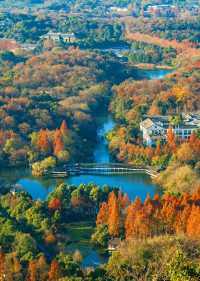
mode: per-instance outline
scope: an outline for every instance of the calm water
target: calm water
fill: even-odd
[[[138,73],[138,79],[141,80],[145,79],[152,80],[156,80],[161,79],[168,74],[172,73],[174,71],[171,69],[153,69],[151,70],[140,70]]]
[[[32,177],[30,171],[27,169],[16,169],[8,170],[9,169],[0,171],[0,177],[3,178],[13,184],[20,184],[27,192],[31,194],[34,199],[40,199],[44,200],[50,192],[54,189],[56,185],[64,181],[69,184],[78,185],[81,183],[87,184],[92,182],[100,186],[107,185],[114,187],[119,187],[122,191],[127,193],[132,200],[138,195],[143,201],[147,194],[154,195],[157,191],[157,187],[152,182],[149,176],[143,174],[125,175],[105,176],[88,175],[74,176],[64,179],[37,179]],[[107,117],[102,118],[101,126],[98,130],[98,141],[94,153],[94,162],[107,163],[112,162],[111,156],[110,156],[105,136],[107,132],[113,128],[115,124],[111,117],[107,115]],[[79,249],[84,257],[82,264],[84,266],[96,266],[105,262],[107,258],[98,251],[92,248],[92,246],[86,238],[87,243],[83,246],[78,241],[73,245],[71,250]],[[141,79],[159,79],[170,72],[167,70],[154,70],[150,71],[141,71]]]

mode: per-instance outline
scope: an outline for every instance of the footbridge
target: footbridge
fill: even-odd
[[[51,175],[55,177],[63,177],[71,175],[122,175],[138,173],[144,173],[149,175],[152,177],[156,177],[157,173],[156,170],[152,169],[152,167],[144,166],[135,166],[127,164],[115,163],[75,163],[77,164],[72,164],[64,165],[64,167],[63,171],[53,171],[52,170]]]

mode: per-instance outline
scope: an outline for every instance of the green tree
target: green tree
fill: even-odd
[[[36,255],[38,251],[37,250],[37,246],[36,242],[29,233],[22,233],[18,232],[16,235],[14,243],[15,250],[21,261],[29,261],[29,260],[34,258]]]

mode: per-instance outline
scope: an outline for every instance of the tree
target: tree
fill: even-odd
[[[122,194],[120,191],[118,194],[118,201],[120,205],[120,208],[124,209],[127,208],[130,203],[130,201],[127,194]]]
[[[54,259],[51,263],[49,272],[48,273],[48,281],[58,281],[60,276],[59,271],[59,265],[57,261],[55,260]]]
[[[30,234],[22,233],[17,233],[17,234],[15,238],[15,246],[16,252],[19,257],[21,261],[26,261],[34,258],[37,252],[37,248],[35,240],[32,238]]]
[[[176,148],[176,137],[174,132],[172,128],[169,128],[167,131],[167,143],[172,152],[174,152]]]
[[[160,156],[161,154],[161,146],[160,142],[157,142],[156,146],[155,153],[156,156]]]
[[[200,207],[193,204],[191,212],[188,218],[187,225],[187,230],[186,228],[187,234],[188,236],[196,238],[200,238]]]
[[[107,224],[108,220],[108,204],[105,202],[103,202],[100,207],[98,214],[97,213],[96,225],[103,224]]]
[[[39,280],[42,281],[46,281],[47,279],[47,265],[46,260],[44,256],[45,255],[43,255],[39,257],[38,262],[38,268]]]
[[[36,162],[32,164],[32,175],[38,177],[44,175],[45,173],[46,172],[51,169],[55,167],[56,163],[56,159],[53,157],[50,156],[48,157],[43,160],[39,162]]]
[[[36,281],[37,279],[36,265],[35,261],[31,260],[29,263],[28,268],[27,278],[26,281]]]
[[[65,120],[63,120],[61,126],[60,127],[60,131],[63,136],[66,136],[68,132],[68,129],[67,124]]]
[[[39,132],[38,138],[37,145],[40,151],[45,152],[43,153],[47,153],[49,150],[49,142],[47,130],[43,129],[42,128]]]
[[[186,198],[181,200],[181,203],[183,207],[181,208],[180,209],[176,217],[174,227],[177,234],[183,234],[187,233],[187,225],[188,219],[190,215],[191,211],[191,205],[187,203],[187,199]]]
[[[60,199],[56,198],[54,198],[50,200],[48,204],[48,207],[49,209],[54,211],[57,210],[61,209],[61,203]]]
[[[145,211],[147,214],[152,215],[155,210],[155,207],[152,200],[151,199],[149,195],[148,194],[144,202],[144,207]]]
[[[137,197],[133,203],[129,205],[128,209],[127,207],[127,212],[125,222],[125,231],[126,239],[133,237],[134,231],[134,222],[137,215],[138,211],[140,211],[142,207],[142,203],[140,199]]]
[[[97,226],[95,233],[93,233],[91,239],[93,243],[101,247],[107,247],[108,242],[109,238],[108,227],[106,224],[101,224]]]
[[[22,267],[17,256],[16,257],[16,253],[13,253],[12,258],[12,262],[13,272],[14,280],[21,280],[22,278]]]
[[[58,154],[56,155],[58,159],[58,160],[60,163],[64,163],[68,162],[70,158],[70,154],[67,150],[63,150],[63,151],[58,152]]]
[[[169,165],[165,171],[161,172],[155,180],[155,182],[164,187],[164,189],[168,192],[182,193],[185,192],[192,192],[198,187],[200,183],[199,178],[195,171],[191,166],[187,165],[181,166],[175,165],[171,164],[173,165]]]
[[[197,135],[197,133],[193,131],[191,135],[190,134],[189,142],[190,146],[195,154],[196,158],[200,157],[200,139]]]
[[[194,161],[195,159],[195,155],[192,149],[190,144],[188,143],[184,143],[182,144],[181,144],[177,150],[176,155],[178,160],[183,163],[188,164]]]
[[[114,192],[111,192],[111,195],[109,197],[108,206],[109,210],[108,217],[108,230],[110,235],[113,236],[117,236],[119,235],[120,225],[120,213],[118,200]]]
[[[57,157],[58,154],[64,150],[64,146],[63,137],[60,130],[58,128],[55,132],[54,139],[54,153]]]
[[[126,239],[131,238],[133,233],[133,225],[135,216],[134,211],[134,207],[132,203],[128,208],[127,211],[125,223],[125,231]]]
[[[132,232],[133,237],[138,238],[145,238],[151,234],[152,221],[150,219],[150,215],[146,213],[144,208],[141,208],[141,209],[137,211],[135,216],[134,219],[133,223]]]
[[[5,276],[4,278],[6,272],[6,268],[5,255],[1,250],[0,253],[0,280],[5,280]]]
[[[56,237],[53,233],[49,232],[45,235],[45,240],[46,244],[50,244],[48,245],[52,244],[55,244],[56,240]]]
[[[192,147],[196,145],[196,144],[199,140],[199,139],[196,133],[193,131],[189,138],[189,142]]]

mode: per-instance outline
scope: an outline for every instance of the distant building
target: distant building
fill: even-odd
[[[177,7],[173,5],[164,4],[162,5],[148,5],[144,12],[144,16],[148,16],[165,17],[172,17],[176,16],[178,11]]]
[[[200,13],[200,6],[198,5],[194,5],[190,4],[192,5],[186,5],[185,9],[187,10],[185,11],[189,11],[190,15],[193,16],[198,16]]]
[[[42,39],[50,39],[54,41],[55,42],[60,42],[58,41],[63,40],[65,42],[71,43],[75,41],[76,39],[75,34],[73,33],[66,33],[56,32],[58,33],[50,31],[48,33],[40,37]]]
[[[109,13],[112,15],[120,16],[121,14],[121,16],[126,15],[128,15],[130,12],[128,8],[129,7],[121,7],[113,6],[109,8]]]
[[[198,114],[182,114],[182,119],[179,125],[172,125],[170,121],[169,122],[170,118],[169,116],[148,116],[145,120],[140,123],[140,129],[142,133],[143,137],[143,143],[149,146],[154,145],[158,140],[162,140],[165,141],[166,139],[168,129],[171,127],[178,138],[184,139],[188,139],[192,133],[194,131],[198,129],[199,128],[200,130],[200,115]]]

